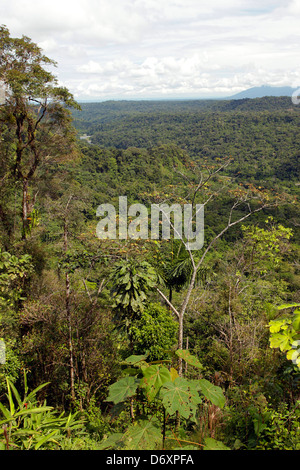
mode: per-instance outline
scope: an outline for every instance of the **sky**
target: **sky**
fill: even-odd
[[[54,71],[61,85],[66,86],[78,101],[94,101],[142,99],[192,99],[230,96],[248,88],[264,85],[300,87],[300,0],[71,0],[0,0],[0,24],[7,26],[12,37],[28,36],[43,49],[44,54],[58,63]]]

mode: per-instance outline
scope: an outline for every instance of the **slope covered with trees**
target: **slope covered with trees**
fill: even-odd
[[[286,97],[236,101],[114,102],[83,104],[80,108],[69,91],[57,85],[55,76],[46,70],[52,63],[28,37],[12,38],[6,27],[0,27],[0,79],[5,91],[5,101],[0,106],[1,157],[0,244],[0,449],[118,450],[157,449],[299,450],[299,343],[300,339],[299,252],[299,109]],[[204,247],[191,251],[184,236],[164,239],[161,232],[157,238],[99,239],[96,235],[98,205],[108,203],[118,208],[119,196],[127,196],[128,205],[141,204],[150,212],[152,204],[204,205]],[[140,221],[137,211],[130,221]]]
[[[231,156],[234,160],[231,171],[237,173],[243,167],[243,177],[249,180],[262,179],[299,180],[299,123],[300,115],[299,108],[287,97],[271,98],[219,101],[131,102],[113,102],[82,104],[82,113],[74,112],[75,124],[80,133],[88,134],[92,142],[105,148],[114,147],[121,149],[132,147],[150,148],[162,144],[174,144],[187,151],[194,161],[210,160]]]

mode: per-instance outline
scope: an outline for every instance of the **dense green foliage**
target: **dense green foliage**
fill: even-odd
[[[292,105],[290,98],[274,98],[270,97],[250,100],[215,101],[159,102],[113,102],[82,104],[82,113],[74,112],[76,127],[80,133],[89,135],[91,142],[105,148],[114,147],[120,149],[135,147],[147,149],[164,144],[176,145],[189,153],[195,161],[206,159],[210,161],[230,155],[234,160],[229,174],[238,175],[250,181],[271,179],[271,181],[282,180],[296,182],[299,178],[299,138],[300,112],[297,106]]]
[[[299,129],[300,109],[286,97],[248,100],[83,103],[81,112],[67,90],[58,87],[54,77],[43,69],[52,63],[28,38],[11,39],[6,28],[1,28],[0,80],[6,85],[6,102],[0,105],[0,236],[0,340],[5,346],[5,362],[0,360],[0,449],[184,449],[300,450],[299,418],[299,301]],[[118,207],[119,196],[127,196],[128,204],[143,203],[148,209],[152,203],[205,204],[205,236],[203,248],[190,253],[181,239],[97,239],[97,206],[106,202]],[[31,57],[28,68],[24,66],[24,50]]]

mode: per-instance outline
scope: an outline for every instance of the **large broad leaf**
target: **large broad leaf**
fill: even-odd
[[[146,395],[149,401],[153,400],[159,391],[163,384],[171,380],[171,375],[169,371],[166,367],[158,365],[152,365],[148,367],[143,369],[142,368],[144,377],[141,381],[141,387],[145,389]]]
[[[204,396],[215,405],[221,408],[225,405],[225,398],[222,389],[219,387],[214,385],[205,379],[200,379],[198,382],[200,388]]]
[[[230,448],[229,448],[223,444],[223,443],[212,438],[206,438],[205,441],[205,445],[204,450],[230,450]]]
[[[121,402],[130,397],[134,395],[139,384],[140,380],[134,377],[125,377],[120,380],[109,387],[108,386],[109,391],[109,395],[105,401],[112,402],[116,404]]]
[[[162,439],[160,424],[157,419],[148,420],[145,419],[137,421],[131,426],[126,431],[122,440],[124,442],[126,450],[150,450],[155,449],[158,443],[160,443]]]
[[[296,333],[291,332],[293,331],[284,330],[278,333],[274,333],[270,338],[270,347],[273,348],[280,348],[281,351],[286,351],[290,349],[292,344],[294,340],[294,337]]]
[[[147,358],[148,354],[144,355],[133,355],[127,358],[124,362],[127,364],[134,365],[140,362],[144,362]]]
[[[288,320],[286,319],[280,319],[278,320],[273,320],[269,322],[270,333],[277,333],[281,331],[282,330],[286,330],[288,327]]]
[[[176,355],[181,358],[187,363],[195,367],[200,368],[204,368],[198,359],[198,358],[190,354],[191,353],[187,350],[183,350],[179,349],[175,351],[175,353]]]
[[[99,450],[117,449],[121,446],[122,448],[122,444],[121,442],[123,437],[123,433],[112,433],[108,438],[103,440],[98,447]]]
[[[198,393],[197,389],[193,383],[183,378],[179,377],[174,380],[174,382],[171,381],[164,384],[161,390],[160,395],[162,399],[164,406],[168,414],[173,415],[177,412],[183,417],[186,418],[192,417],[195,418],[195,414],[197,410],[197,405],[201,403],[201,400]]]

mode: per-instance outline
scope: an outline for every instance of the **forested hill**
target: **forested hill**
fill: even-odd
[[[273,97],[233,99],[212,99],[170,100],[139,100],[135,101],[129,100],[124,100],[96,102],[85,102],[81,103],[82,110],[72,112],[76,119],[88,120],[92,121],[99,118],[104,117],[108,118],[137,113],[177,112],[208,111],[230,111],[238,109],[245,111],[274,110],[297,108],[292,102],[290,97],[285,96],[279,97]]]
[[[300,108],[286,98],[268,98],[257,100],[122,102],[83,104],[81,111],[68,90],[57,85],[57,79],[43,68],[52,63],[28,37],[11,38],[7,27],[0,27],[0,78],[8,89],[0,110],[0,450],[145,450],[169,452],[201,450],[300,450],[300,340],[299,203],[299,130]],[[74,109],[75,130],[70,109]]]
[[[110,101],[99,103],[82,103],[82,111],[73,111],[75,125],[80,136],[88,135],[91,143],[106,148],[126,149],[132,147],[149,149],[162,144],[174,144],[187,151],[194,160],[205,159],[209,161],[229,155],[235,160],[230,170],[236,173],[242,170],[244,177],[255,180],[270,178],[295,181],[299,179],[299,160],[300,138],[299,134],[300,118],[300,106],[294,105],[289,97],[267,97],[256,99],[228,100],[155,101]]]

